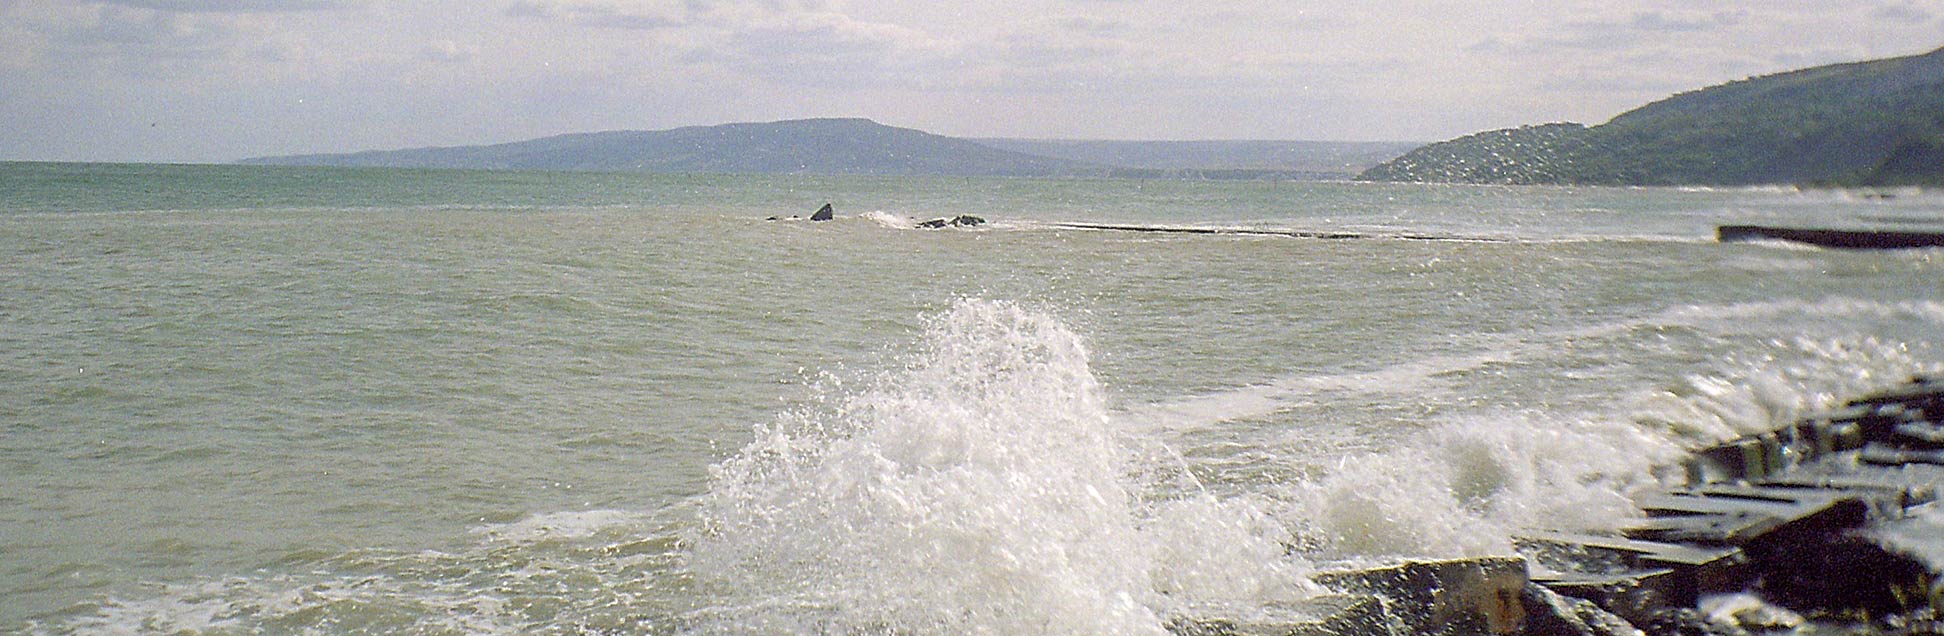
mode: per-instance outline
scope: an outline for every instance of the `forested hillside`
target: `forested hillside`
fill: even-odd
[[[1674,96],[1625,113],[1602,125],[1554,124],[1481,133],[1421,148],[1363,173],[1363,180],[1528,184],[1701,185],[1792,184],[1878,186],[1905,185],[1944,185],[1944,80],[1944,48],[1925,55],[1820,67],[1744,80]]]

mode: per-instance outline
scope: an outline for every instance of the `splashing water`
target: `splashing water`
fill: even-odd
[[[1108,410],[1082,338],[1048,314],[1005,302],[965,299],[930,321],[915,355],[827,408],[790,414],[759,430],[756,441],[715,469],[713,489],[700,502],[701,531],[691,542],[689,568],[720,602],[690,617],[707,633],[1160,634],[1166,616],[1210,605],[1243,611],[1314,594],[1311,559],[1352,566],[1400,558],[1511,554],[1511,538],[1524,530],[1609,531],[1638,516],[1632,497],[1661,485],[1655,474],[1689,449],[1767,426],[1888,378],[1932,367],[1895,344],[1855,335],[1771,340],[1755,351],[1720,360],[1711,371],[1624,392],[1599,410],[1493,409],[1447,413],[1388,448],[1342,458],[1303,479],[1213,496],[1139,412]],[[1686,320],[1701,329],[1725,317]],[[1624,337],[1632,326],[1607,329]]]
[[[1202,499],[1147,507],[1138,501],[1082,340],[1053,317],[1004,302],[964,300],[929,326],[920,352],[905,365],[825,414],[795,414],[759,432],[757,441],[717,468],[714,488],[702,503],[704,534],[695,541],[692,568],[736,599],[701,622],[729,631],[847,631],[895,626],[900,633],[973,634],[1160,634],[1164,592],[1185,597],[1263,593],[1274,585],[1240,583],[1250,576],[1222,576],[1196,547],[1218,539],[1234,561],[1260,569],[1278,562],[1274,525],[1245,506]],[[1204,589],[1215,580],[1228,589]]]

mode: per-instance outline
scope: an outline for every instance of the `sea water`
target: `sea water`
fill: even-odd
[[[1169,616],[1204,611],[1242,613],[1315,594],[1311,571],[1411,557],[1505,554],[1516,531],[1613,529],[1681,453],[1919,373],[1944,372],[1944,256],[1934,250],[1855,252],[1712,241],[1715,224],[1745,223],[1944,230],[1944,195],[1916,192],[1483,187],[1336,183],[581,174],[202,166],[0,164],[0,633],[265,634],[1161,634]],[[1362,239],[1076,230],[1060,223],[1357,233]],[[911,230],[910,221],[966,214],[992,222],[977,228]],[[828,201],[838,210],[832,222],[792,221]]]

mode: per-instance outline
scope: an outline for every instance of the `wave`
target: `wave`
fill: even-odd
[[[858,215],[862,218],[885,228],[898,229],[913,229],[916,223],[910,218],[878,210],[871,210]]]
[[[1245,429],[1283,414],[1259,439],[1242,442],[1255,452],[1227,470],[1248,473],[1251,463],[1308,463],[1313,469],[1257,488],[1310,561],[1356,563],[1407,556],[1458,556],[1510,553],[1510,537],[1523,530],[1599,531],[1617,529],[1638,515],[1630,499],[1673,475],[1662,474],[1690,449],[1775,426],[1842,399],[1919,374],[1944,372],[1935,352],[1916,343],[1871,335],[1877,325],[1900,324],[1921,335],[1944,329],[1944,303],[1921,301],[1887,303],[1835,298],[1816,301],[1783,301],[1676,307],[1645,317],[1499,339],[1474,353],[1431,356],[1366,371],[1296,375],[1238,388],[1126,408],[1115,416],[1169,444],[1204,438],[1204,431]],[[1417,429],[1358,433],[1362,448],[1332,446],[1341,426],[1306,420],[1319,406],[1361,402],[1450,403]],[[1585,373],[1601,397],[1520,395],[1495,403],[1474,382],[1489,369],[1491,375],[1547,376]],[[1611,368],[1573,369],[1619,357],[1635,368],[1669,356],[1687,365],[1688,342],[1721,342],[1719,359],[1674,378],[1649,373],[1615,374]],[[1827,327],[1804,328],[1803,315],[1827,316]],[[1574,359],[1587,349],[1600,352],[1584,360]]]
[[[790,632],[807,625],[836,632],[885,628],[901,633],[1159,633],[1162,618],[1190,606],[1260,607],[1313,594],[1305,575],[1322,564],[1355,564],[1398,558],[1511,553],[1511,537],[1523,530],[1613,529],[1638,515],[1631,497],[1662,482],[1660,472],[1693,446],[1745,433],[1911,373],[1944,370],[1898,343],[1848,332],[1788,338],[1754,334],[1762,344],[1700,372],[1670,381],[1614,382],[1615,398],[1602,407],[1459,408],[1375,447],[1327,458],[1248,442],[1241,462],[1312,463],[1297,476],[1222,491],[1202,483],[1209,472],[1235,467],[1179,452],[1185,433],[1273,411],[1337,402],[1350,393],[1414,401],[1464,370],[1549,361],[1585,338],[1653,342],[1669,330],[1741,337],[1768,320],[1780,334],[1805,310],[1828,313],[1838,322],[1880,319],[1944,326],[1944,303],[1832,300],[1675,307],[1643,318],[1507,338],[1476,353],[1428,357],[1370,371],[1294,376],[1252,387],[1116,410],[1105,404],[1082,339],[1051,315],[1004,302],[964,300],[929,325],[917,353],[826,409],[792,414],[760,429],[756,441],[719,466],[702,508],[703,532],[694,540],[691,566],[728,599],[695,619],[711,633]],[[1291,445],[1312,446],[1324,422],[1306,422],[1285,431]]]
[[[73,607],[58,615],[39,618],[25,627],[28,634],[271,633],[471,634],[503,635],[595,632],[672,633],[680,628],[670,589],[679,588],[679,547],[668,516],[616,510],[587,510],[539,514],[508,523],[485,525],[474,529],[475,540],[448,550],[405,551],[366,549],[330,554],[311,548],[291,555],[283,573],[228,577],[147,586],[144,594],[125,594]]]
[[[1192,497],[1152,504],[1137,499],[1128,459],[1079,336],[1051,315],[1004,302],[964,299],[930,325],[915,356],[826,412],[797,413],[759,431],[755,442],[718,467],[713,488],[702,504],[704,533],[696,541],[691,565],[717,589],[732,590],[734,598],[703,621],[722,633],[764,632],[777,626],[836,625],[855,630],[887,625],[911,634],[1012,633],[1163,634],[1161,614],[1179,599],[1296,597],[1307,594],[1283,550],[1287,531],[1245,502]]]
[[[1658,469],[1694,445],[1742,434],[1914,373],[1944,372],[1933,351],[1870,333],[1887,324],[1933,334],[1944,328],[1944,301],[1882,302],[1833,298],[1675,307],[1638,318],[1484,340],[1474,352],[1432,356],[1362,371],[1294,375],[1250,387],[1115,409],[1094,373],[1087,341],[1052,312],[1003,301],[964,299],[928,320],[912,350],[860,384],[828,380],[820,402],[761,426],[752,441],[714,466],[708,492],[656,513],[616,510],[563,511],[478,526],[447,550],[307,552],[273,573],[158,586],[40,618],[29,633],[280,632],[327,624],[339,632],[516,634],[547,630],[706,634],[893,633],[1066,633],[1163,634],[1167,617],[1196,607],[1263,608],[1317,594],[1307,575],[1321,566],[1420,557],[1509,553],[1511,535],[1530,529],[1594,530],[1616,527],[1636,515],[1629,497],[1659,483]],[[1226,490],[1209,484],[1232,465],[1183,454],[1185,436],[1230,422],[1364,395],[1401,403],[1464,387],[1465,372],[1488,369],[1552,373],[1590,340],[1617,356],[1653,355],[1668,334],[1693,341],[1728,339],[1727,353],[1681,377],[1615,378],[1603,385],[1615,398],[1599,405],[1455,408],[1367,448],[1325,456],[1309,450],[1338,422],[1302,421],[1278,431],[1288,446],[1243,443],[1246,463],[1304,464],[1293,476]],[[1805,313],[1829,320],[1804,326]]]

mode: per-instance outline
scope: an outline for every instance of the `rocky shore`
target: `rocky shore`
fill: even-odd
[[[1519,555],[1406,563],[1379,568],[1320,573],[1312,579],[1332,593],[1240,617],[1182,615],[1169,621],[1170,631],[1181,636],[1397,636],[1420,634],[1531,636],[1826,634],[1944,634],[1944,583],[1935,554],[1927,561],[1910,541],[1944,543],[1944,514],[1936,510],[1937,489],[1944,484],[1944,378],[1923,378],[1852,400],[1841,409],[1809,415],[1777,429],[1698,450],[1682,466],[1670,467],[1667,489],[1638,500],[1642,518],[1611,536],[1534,532],[1514,538]]]

